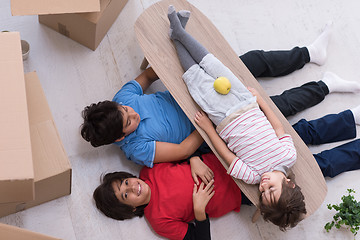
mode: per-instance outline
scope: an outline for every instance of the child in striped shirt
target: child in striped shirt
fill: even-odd
[[[293,166],[296,160],[296,150],[291,136],[286,134],[280,121],[265,101],[254,89],[246,88],[234,74],[189,34],[184,30],[173,6],[169,6],[168,15],[170,22],[170,37],[175,44],[180,62],[185,71],[183,78],[191,95],[204,112],[198,112],[195,117],[195,121],[207,134],[221,157],[230,165],[228,172],[231,176],[240,179],[249,184],[259,184],[260,195],[260,204],[280,209],[279,218],[286,221],[278,224],[283,231],[288,227],[294,227],[306,212],[304,198],[299,187],[287,177],[287,170]],[[231,91],[225,95],[217,93],[213,86],[214,80],[220,77],[227,77],[231,83]],[[217,126],[215,131],[213,123]]]

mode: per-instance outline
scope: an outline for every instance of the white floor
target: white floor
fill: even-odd
[[[72,194],[39,206],[0,219],[0,222],[14,225],[67,240],[100,239],[159,239],[143,218],[120,222],[105,217],[97,211],[92,200],[93,189],[99,184],[100,175],[105,172],[123,170],[138,173],[140,167],[126,160],[121,150],[114,146],[94,148],[82,139],[79,133],[79,127],[82,122],[81,112],[86,105],[107,99],[111,99],[122,85],[136,76],[141,72],[139,68],[143,56],[134,34],[134,23],[141,12],[157,0],[130,0],[96,51],[92,51],[77,43],[38,23],[36,16],[12,17],[10,13],[10,1],[0,1],[0,30],[19,31],[23,39],[27,40],[31,46],[29,59],[24,62],[25,72],[37,70],[73,169]],[[255,1],[235,0],[212,1],[207,0],[190,0],[194,5],[211,19],[237,53],[242,54],[251,49],[289,49],[296,45],[302,46],[311,43],[317,36],[326,22],[331,18],[334,22],[334,33],[329,45],[327,63],[321,67],[311,64],[288,76],[275,79],[260,79],[261,84],[268,94],[275,94],[291,87],[300,85],[311,80],[319,80],[325,71],[333,71],[343,78],[354,81],[360,81],[359,63],[360,55],[360,16],[358,12],[360,4],[357,0],[340,1],[336,0],[304,0],[300,1],[260,0]],[[255,225],[250,222],[255,207],[243,207],[241,213],[231,213],[218,219],[211,219],[212,239],[352,239],[352,234],[345,230],[333,230],[329,233],[324,232],[323,225],[332,219],[334,212],[327,210],[327,203],[338,203],[348,187],[360,191],[359,171],[352,171],[328,180],[328,195],[323,204],[317,212],[303,221],[295,228],[285,233],[281,232],[273,225],[260,220]],[[310,119],[320,117],[328,113],[335,113],[360,104],[360,94],[331,94],[321,104],[288,119],[292,124],[302,118]],[[310,149],[315,152],[335,146],[335,143]],[[165,89],[159,82],[151,90]]]

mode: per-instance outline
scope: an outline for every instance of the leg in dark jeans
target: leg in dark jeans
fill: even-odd
[[[306,121],[305,119],[301,119],[300,121],[293,125],[294,130],[295,130],[306,144],[316,145],[335,142],[345,140],[351,139],[356,137],[356,127],[354,118],[353,114],[349,109],[338,114],[330,114],[318,119],[310,121]]]
[[[310,61],[309,53],[306,47],[301,48],[296,47],[288,51],[267,51],[267,52],[260,50],[251,51],[239,57],[255,77],[270,77],[283,76],[297,70],[302,68],[307,63]],[[317,82],[310,82],[299,87],[290,89],[284,92],[280,95],[272,96],[270,97],[285,117],[295,114],[303,110],[311,107],[321,102],[329,92],[327,86],[321,81]]]
[[[316,82],[312,81],[301,86],[300,87],[292,88],[283,92],[282,94],[278,95],[270,96],[271,99],[285,117],[288,117],[313,106],[323,101],[325,97],[329,92],[328,88],[324,82],[320,81]]]
[[[318,154],[313,154],[324,176],[333,177],[343,172],[360,169],[360,139],[358,139],[342,145],[332,149],[324,151]]]
[[[296,70],[301,69],[304,65],[310,61],[309,53],[306,47],[298,48],[300,47],[296,47],[291,50],[283,51],[269,51],[257,50],[251,51],[239,57],[256,79],[256,77],[274,77],[283,76],[293,72]]]
[[[350,139],[356,137],[356,127],[353,114],[349,109],[338,114],[330,114],[318,119],[310,121],[301,120],[293,126],[296,131],[306,144],[311,144],[315,145],[340,141]],[[318,154],[313,154],[324,176],[333,177],[343,172],[360,169],[360,141],[359,139],[329,150],[324,151]]]

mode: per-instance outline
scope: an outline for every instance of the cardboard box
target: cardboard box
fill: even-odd
[[[16,32],[9,32],[5,33],[0,33],[0,71],[1,75],[0,80],[0,109],[1,113],[0,124],[0,203],[5,203],[23,201],[28,201],[34,199],[34,175],[32,155],[27,104],[22,56],[20,38],[20,34]]]
[[[47,1],[41,0],[11,0],[11,12],[13,16],[22,15],[27,15],[50,14],[71,13],[82,12],[96,12],[100,11],[100,7],[99,0],[45,0]]]
[[[30,125],[31,141],[34,165],[35,180],[35,199],[31,201],[25,201],[14,203],[10,203],[0,204],[0,217],[4,216],[29,208],[54,199],[67,195],[71,193],[71,167],[67,156],[65,152],[45,96],[36,73],[32,72],[25,75],[27,99]]]
[[[8,225],[0,223],[0,240],[60,240],[60,239],[33,232],[13,226]]]
[[[93,50],[96,49],[126,4],[128,0],[100,0],[100,12],[78,13],[59,14],[43,15],[39,15],[39,22],[72,39]]]

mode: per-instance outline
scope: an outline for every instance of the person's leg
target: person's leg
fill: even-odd
[[[190,16],[190,11],[184,10],[179,10],[181,11],[177,12],[177,15],[181,24],[181,25],[185,30],[185,28]]]
[[[325,26],[324,30],[313,43],[306,47],[301,47],[303,48],[296,47],[288,51],[267,51],[257,50],[251,51],[239,57],[255,77],[272,77],[283,76],[293,72],[294,71],[302,68],[306,63],[311,62],[321,65],[325,62],[327,53],[327,47],[332,31],[332,23],[330,22]]]
[[[170,5],[168,9],[168,16],[170,23],[170,38],[173,40],[177,40],[182,43],[182,44],[188,51],[191,55],[194,60],[198,63],[200,63],[203,58],[209,53],[207,49],[189,34],[182,28],[180,21],[176,13],[174,6]]]
[[[186,49],[179,41],[175,40],[174,39],[175,48],[176,48],[179,60],[185,72],[186,71],[193,65],[198,63],[195,62],[195,61]],[[182,10],[176,13],[182,27],[183,28],[185,28],[190,16],[190,12],[188,11]]]
[[[177,53],[180,63],[182,66],[185,72],[192,66],[195,64],[197,64],[185,47],[178,41],[176,40],[172,41],[174,42]]]
[[[285,91],[280,95],[276,95],[270,97],[275,104],[283,114],[286,117],[297,113],[303,110],[311,107],[319,103],[324,99],[327,94],[335,92],[346,92],[351,93],[360,92],[360,82],[348,81],[343,79],[331,72],[326,72],[323,77],[322,81],[314,82],[310,82],[303,85],[299,87],[293,88]]]
[[[324,151],[318,154],[313,154],[322,172],[325,177],[333,177],[343,172],[360,169],[360,139],[358,139],[348,143],[329,150]]]
[[[326,25],[323,31],[313,43],[308,46],[307,45],[308,52],[309,50],[310,61],[318,65],[323,65],[325,62],[327,54],[327,48],[332,32],[333,21],[329,21]]]
[[[294,130],[295,130],[306,144],[318,145],[321,144],[335,142],[350,139],[356,137],[356,126],[353,113],[350,109],[337,114],[330,114],[318,119],[310,121],[306,121],[305,119],[301,119],[300,121],[293,125]]]
[[[240,58],[255,78],[260,77],[274,77],[283,76],[293,72],[296,70],[301,69],[304,65],[310,61],[309,53],[306,47],[298,48],[300,47],[296,47],[291,50],[287,51],[270,51],[256,50],[248,52],[241,56]]]
[[[341,78],[335,74],[331,72],[325,72],[325,73],[322,80],[327,86],[329,90],[329,93],[338,92],[360,92],[360,83],[358,82],[345,80]]]
[[[354,116],[355,124],[360,125],[360,105],[354,108],[351,108],[350,110],[353,114]]]
[[[296,87],[285,91],[279,95],[270,96],[271,99],[285,117],[288,117],[313,106],[319,103],[324,100],[325,96],[329,93],[327,86],[322,81],[314,82],[314,81],[305,84],[299,87]]]

